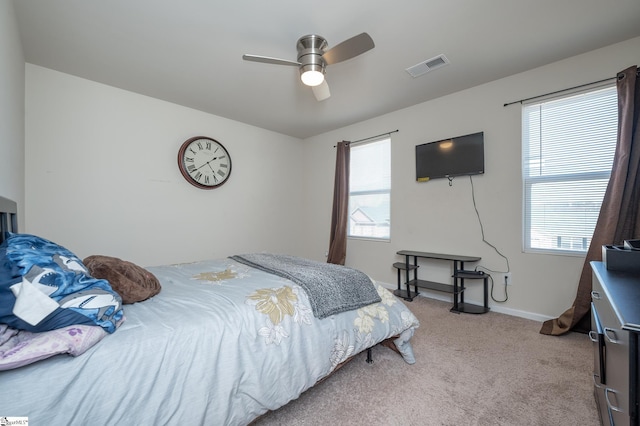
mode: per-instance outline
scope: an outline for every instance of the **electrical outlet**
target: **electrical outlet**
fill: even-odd
[[[505,285],[512,285],[511,273],[509,272],[508,272],[504,274],[504,281]]]

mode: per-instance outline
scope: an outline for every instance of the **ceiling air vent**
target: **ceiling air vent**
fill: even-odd
[[[435,69],[449,64],[449,60],[446,58],[444,54],[438,56],[427,60],[406,69],[406,70],[411,76],[415,78]]]

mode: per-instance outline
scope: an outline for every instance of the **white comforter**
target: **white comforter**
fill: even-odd
[[[399,336],[395,342],[407,363],[415,362],[409,341],[419,323],[413,314],[387,290],[378,285],[381,302],[320,320],[314,317],[304,290],[290,281],[226,259],[212,261],[148,268],[162,283],[162,293],[144,302],[125,306],[125,321],[120,329],[78,357],[59,355],[34,364],[0,373],[0,416],[28,417],[32,424],[127,424],[144,425],[167,424],[224,424],[237,425],[246,424],[267,411],[276,409],[297,397],[349,357],[391,336]]]

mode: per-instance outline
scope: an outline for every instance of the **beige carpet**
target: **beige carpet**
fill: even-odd
[[[420,297],[406,304],[422,322],[412,341],[417,361],[414,365],[407,365],[397,353],[377,345],[373,350],[374,364],[366,364],[364,352],[327,380],[304,393],[300,398],[258,420],[257,425],[468,425],[598,425],[599,421],[592,392],[592,372],[593,361],[590,341],[587,335],[575,333],[557,337],[538,334],[541,323],[492,312],[481,315],[449,313],[450,303]]]

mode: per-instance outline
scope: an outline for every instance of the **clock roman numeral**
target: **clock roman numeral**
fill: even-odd
[[[212,147],[212,143],[210,142],[206,142],[206,148],[207,150],[211,150]]]
[[[196,169],[195,165],[191,164],[187,166],[187,168],[189,172],[190,173],[194,172]]]
[[[221,170],[218,170],[217,173],[219,175],[223,178],[225,176],[225,172]]]

